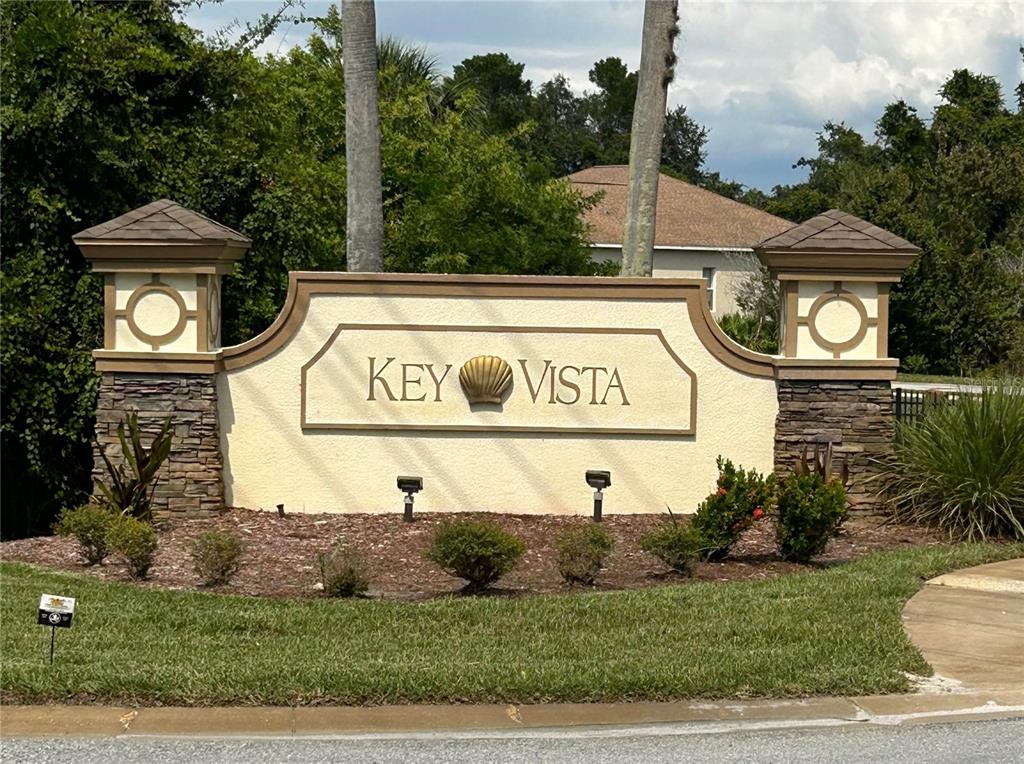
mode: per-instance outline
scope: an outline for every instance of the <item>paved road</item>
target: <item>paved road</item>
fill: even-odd
[[[4,740],[0,744],[0,761],[50,764],[54,762],[148,764],[195,764],[199,762],[251,763],[304,762],[371,762],[404,764],[454,762],[554,762],[589,763],[709,761],[718,762],[806,762],[817,764],[860,762],[871,764],[888,761],[970,763],[1020,762],[1024,744],[1024,719],[911,726],[846,726],[822,728],[727,732],[715,734],[696,732],[694,725],[669,725],[639,729],[538,731],[532,734],[456,737],[443,735],[333,739],[176,739],[129,737],[92,739]]]

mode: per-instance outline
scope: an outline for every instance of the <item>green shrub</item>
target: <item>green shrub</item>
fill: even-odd
[[[600,525],[592,523],[577,529],[566,531],[555,541],[558,552],[557,564],[559,572],[565,581],[570,584],[578,583],[592,586],[604,562],[613,549],[614,541],[610,533]]]
[[[148,522],[151,518],[151,503],[158,470],[169,454],[172,441],[171,421],[169,416],[164,419],[161,430],[153,439],[148,449],[143,446],[141,440],[141,431],[136,412],[130,412],[118,426],[117,431],[123,462],[115,465],[107,456],[102,446],[96,445],[107,470],[109,482],[97,479],[97,486],[104,495],[108,504],[115,510]]]
[[[776,534],[782,559],[799,562],[806,562],[823,551],[828,542],[836,532],[846,515],[846,492],[840,479],[827,480],[818,471],[788,475],[780,481],[777,502],[778,521]]]
[[[485,588],[512,570],[525,551],[524,542],[490,522],[456,518],[444,521],[438,528],[425,555],[426,559],[435,563],[451,575],[466,580],[468,591],[478,591]]]
[[[699,537],[692,526],[678,521],[670,511],[669,520],[642,536],[638,544],[642,550],[653,555],[678,572],[684,575],[690,575],[700,550]]]
[[[318,562],[324,595],[331,597],[355,597],[365,593],[369,586],[369,568],[364,558],[357,553],[349,549],[343,541],[338,541],[332,549],[318,555]]]
[[[205,586],[214,586],[228,583],[240,568],[244,549],[241,540],[232,534],[211,530],[201,534],[187,545],[195,572]]]
[[[764,477],[754,470],[737,469],[731,461],[719,456],[717,462],[719,474],[715,491],[702,502],[692,520],[691,524],[697,538],[701,557],[706,560],[719,560],[725,557],[743,532],[769,511],[773,500],[774,486],[774,476]]]
[[[119,554],[126,560],[130,577],[134,579],[145,579],[152,564],[158,544],[156,531],[150,524],[127,515],[116,515],[107,532],[107,544],[110,550]]]
[[[898,425],[892,460],[881,463],[883,493],[894,516],[902,521],[931,525],[947,531],[952,537],[973,540],[998,535],[1024,540],[1024,382],[1004,381],[984,390],[980,395],[962,395],[955,401],[932,407],[924,418]]]
[[[757,316],[738,313],[732,313],[721,316],[718,320],[719,327],[732,339],[739,344],[757,352],[770,354],[778,352],[778,343],[777,328],[773,322],[767,322]]]
[[[107,506],[91,503],[80,507],[64,510],[53,529],[58,535],[75,537],[88,564],[93,565],[101,563],[108,553],[107,534],[110,525],[117,517]]]

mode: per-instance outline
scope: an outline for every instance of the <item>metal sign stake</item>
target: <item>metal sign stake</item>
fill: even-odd
[[[56,626],[51,624],[51,633],[50,656],[50,663],[52,666],[54,659],[55,638],[56,630]]]

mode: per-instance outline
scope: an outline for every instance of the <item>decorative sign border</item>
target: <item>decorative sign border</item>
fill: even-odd
[[[418,431],[547,433],[630,435],[691,436],[696,435],[697,391],[697,376],[671,348],[660,329],[650,328],[554,327],[455,325],[418,325],[342,323],[338,325],[328,340],[313,357],[301,367],[300,390],[300,421],[302,430]],[[551,427],[528,425],[419,425],[387,423],[380,424],[308,422],[306,405],[307,371],[329,351],[342,331],[406,331],[504,333],[590,334],[648,336],[656,337],[670,357],[690,377],[689,427],[681,429],[669,428]]]

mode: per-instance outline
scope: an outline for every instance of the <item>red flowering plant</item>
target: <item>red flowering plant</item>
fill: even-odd
[[[729,460],[719,456],[717,462],[719,474],[715,491],[701,503],[692,521],[692,526],[697,536],[701,559],[712,561],[723,559],[743,532],[756,521],[763,518],[773,503],[775,478],[772,474],[766,478],[756,471],[738,468]]]

